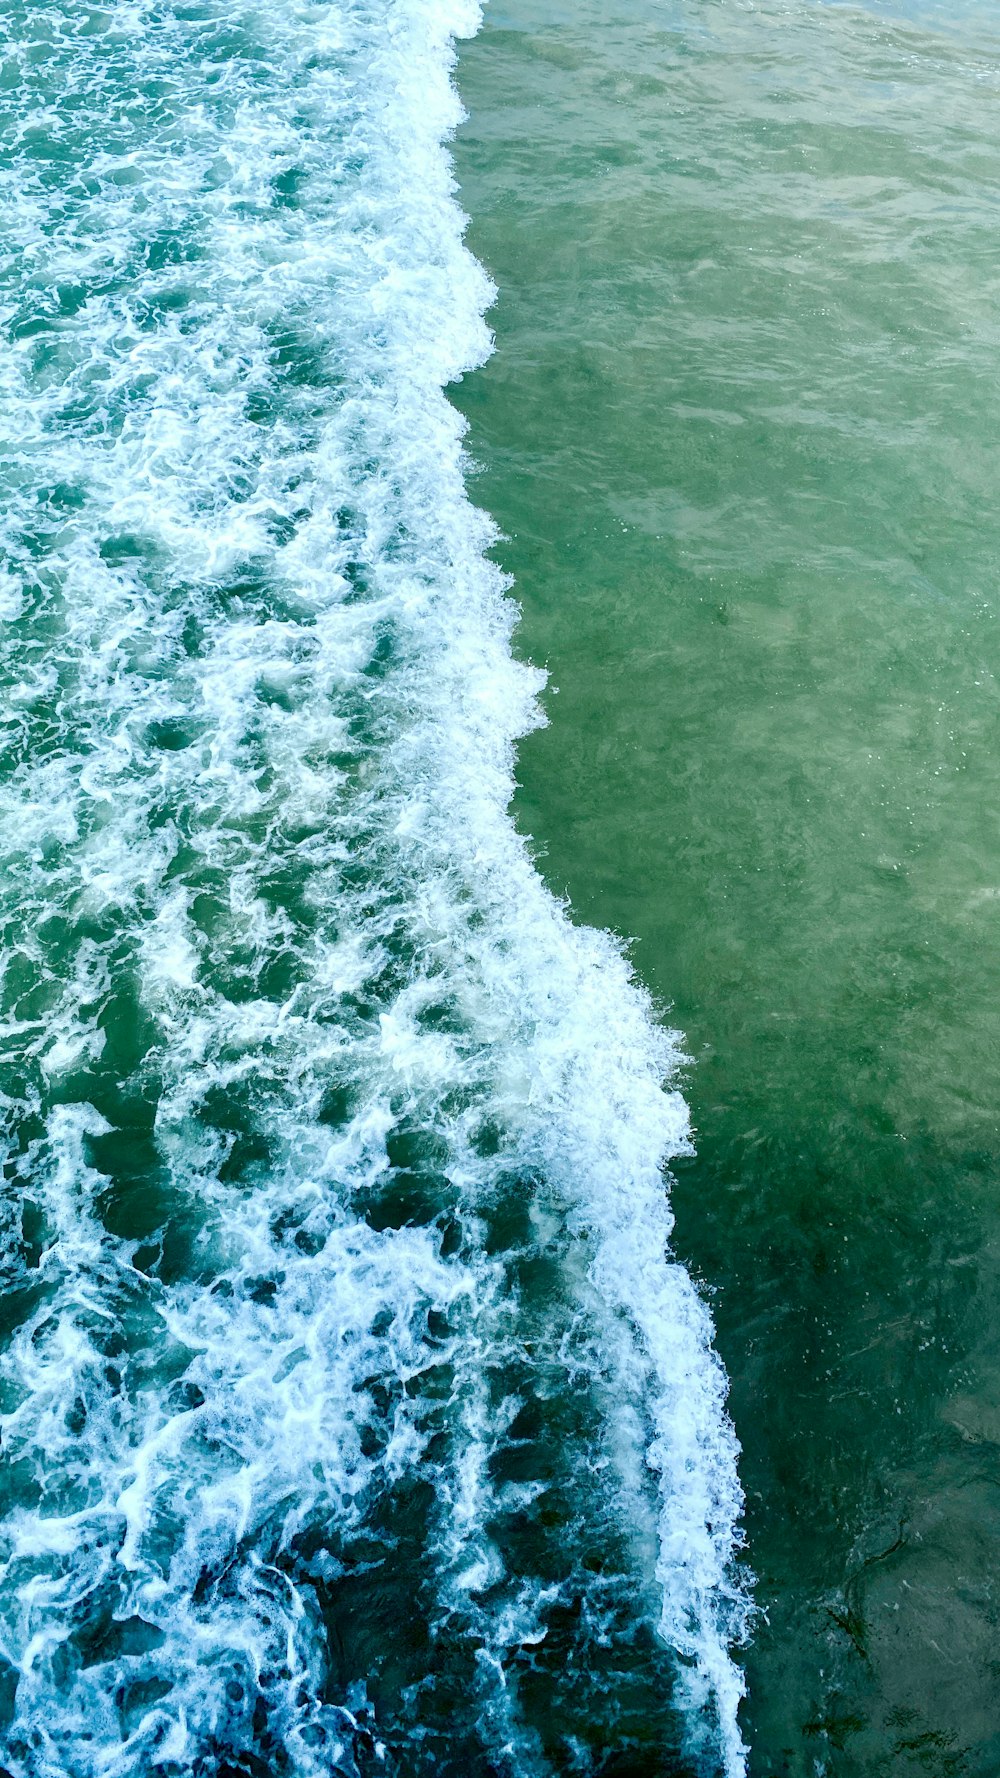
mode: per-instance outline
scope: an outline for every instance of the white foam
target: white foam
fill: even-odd
[[[689,1144],[684,1102],[662,1086],[678,1056],[610,937],[574,926],[543,886],[508,817],[515,740],[537,721],[542,676],[512,659],[513,608],[485,551],[493,531],[465,494],[461,425],[442,386],[487,356],[490,283],[466,249],[445,141],[461,115],[451,81],[454,39],[478,26],[467,0],[222,7],[107,5],[85,36],[72,9],[27,14],[26,43],[58,22],[50,64],[26,53],[13,130],[22,146],[3,182],[10,315],[49,315],[48,331],[22,333],[0,379],[12,454],[5,667],[22,690],[0,789],[7,957],[5,1108],[19,1185],[42,1218],[41,1255],[11,1261],[30,1300],[2,1360],[4,1452],[23,1468],[18,1504],[1,1529],[0,1651],[21,1677],[3,1759],[16,1776],[175,1773],[258,1746],[261,1702],[273,1757],[304,1778],[378,1754],[371,1711],[360,1689],[327,1703],[329,1654],[318,1592],[403,1480],[432,1477],[433,1625],[475,1643],[483,1734],[518,1773],[549,1770],[517,1699],[517,1652],[542,1646],[557,1584],[509,1573],[491,1527],[503,1510],[529,1509],[544,1481],[498,1484],[493,1470],[520,1403],[495,1397],[505,1355],[531,1370],[516,1297],[483,1229],[511,1174],[542,1180],[531,1226],[559,1257],[569,1308],[551,1312],[561,1375],[580,1369],[605,1412],[600,1446],[578,1453],[580,1483],[618,1502],[641,1566],[656,1494],[658,1628],[680,1660],[694,1758],[741,1773],[740,1677],[728,1649],[746,1614],[731,1568],[741,1501],[708,1310],[667,1249],[672,1226],[660,1167]],[[371,1226],[360,1211],[393,1180],[389,1143],[406,1129],[432,1137],[442,1216],[422,1227]],[[447,1367],[447,1454],[436,1454],[433,1374]],[[69,490],[48,510],[43,560],[32,543],[37,488]],[[63,143],[60,177],[24,132],[26,120]],[[52,295],[59,280],[87,292],[68,320]],[[127,1134],[146,1117],[138,1189]],[[299,384],[275,367],[290,338]],[[302,187],[296,204],[275,200],[280,180]],[[347,1095],[333,1121],[324,1108],[331,1085]],[[452,1250],[442,1236],[446,1210],[462,1230]]]

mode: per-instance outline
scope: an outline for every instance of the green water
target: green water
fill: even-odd
[[[795,1],[494,0],[482,36],[463,49],[458,169],[473,247],[499,284],[496,356],[457,389],[481,472],[472,489],[507,534],[497,557],[518,581],[521,653],[551,668],[550,725],[521,748],[518,814],[552,887],[571,896],[575,915],[633,936],[638,970],[687,1035],[698,1158],[676,1169],[677,1249],[709,1288],[732,1392],[761,1617],[747,1658],[753,1774],[994,1774],[1000,1767],[1000,1123],[1000,626],[998,622],[1000,21],[991,7],[879,9]]]

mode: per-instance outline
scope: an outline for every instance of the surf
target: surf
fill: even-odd
[[[680,1760],[733,1777],[745,1768],[733,1647],[746,1626],[736,1449],[708,1309],[671,1250],[664,1164],[690,1146],[677,1036],[662,1027],[614,939],[576,924],[545,887],[509,815],[516,740],[541,720],[542,675],[512,654],[516,609],[490,553],[495,529],[468,499],[462,425],[445,391],[489,354],[490,281],[467,250],[447,145],[461,114],[452,83],[456,39],[476,31],[479,10],[461,0],[232,8],[137,5],[22,11],[9,52],[4,143],[7,479],[4,672],[8,712],[2,768],[6,1335],[0,1374],[5,1502],[0,1615],[2,1758],[14,1775],[167,1773],[590,1770],[611,1744],[645,1753],[638,1717],[665,1684]]]

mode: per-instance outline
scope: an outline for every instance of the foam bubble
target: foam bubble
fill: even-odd
[[[466,250],[445,141],[458,120],[452,42],[479,22],[467,0],[292,0],[284,7],[133,4],[25,8],[5,90],[3,305],[13,349],[0,377],[8,443],[4,665],[12,685],[0,762],[7,1193],[3,1205],[11,1311],[0,1389],[9,1508],[0,1528],[0,1718],[4,1763],[17,1778],[150,1772],[586,1771],[608,1745],[637,1746],[650,1711],[680,1714],[690,1761],[739,1774],[741,1679],[728,1651],[746,1616],[732,1567],[741,1501],[708,1311],[668,1248],[671,1224],[661,1167],[689,1144],[684,1102],[665,1087],[679,1057],[610,937],[574,926],[543,886],[508,817],[515,740],[537,721],[541,675],[511,657],[514,609],[486,552],[494,531],[466,497],[461,424],[442,387],[488,355],[490,282]]]

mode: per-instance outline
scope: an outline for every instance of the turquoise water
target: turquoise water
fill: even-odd
[[[741,1673],[729,1649],[745,1623],[735,1443],[707,1303],[672,1254],[664,1162],[690,1149],[676,1047],[610,936],[574,923],[544,886],[509,816],[514,742],[537,722],[541,674],[516,662],[493,525],[467,498],[461,420],[442,392],[488,355],[488,280],[465,248],[446,142],[459,119],[452,38],[479,23],[464,0],[293,0],[267,8],[205,0],[128,0],[82,7],[50,1],[9,8],[0,78],[4,458],[2,873],[3,1320],[0,1329],[0,1765],[11,1778],[329,1778],[742,1773]]]
[[[675,1160],[676,1246],[708,1286],[729,1376],[760,1616],[746,1657],[750,1772],[764,1775],[994,1774],[1000,1765],[997,1650],[998,1192],[1000,674],[996,217],[1000,170],[1000,24],[991,6],[649,3],[645,0],[551,6],[501,0],[460,63],[469,114],[457,160],[474,248],[500,286],[495,357],[457,390],[481,472],[472,485],[506,534],[496,558],[515,575],[524,613],[516,647],[551,670],[550,725],[521,746],[517,815],[554,890],[570,895],[576,916],[629,935],[642,977],[685,1034],[697,1156]]]
[[[268,8],[203,0],[12,6],[0,66],[3,477],[0,1080],[4,1159],[0,1382],[0,1769],[11,1778],[911,1778],[994,1778],[1000,1756],[997,1633],[999,845],[996,196],[1000,183],[1000,29],[989,6],[820,4],[820,0],[493,0],[290,0]]]

